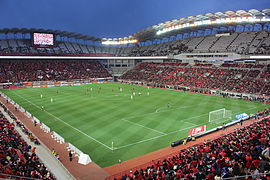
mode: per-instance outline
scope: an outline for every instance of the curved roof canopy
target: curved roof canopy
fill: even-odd
[[[183,18],[175,19],[158,24],[147,28],[127,37],[117,38],[102,38],[85,35],[78,33],[63,31],[49,29],[27,28],[8,28],[0,29],[0,33],[31,33],[35,32],[52,33],[64,37],[86,40],[95,41],[99,41],[103,43],[101,44],[114,45],[125,44],[141,42],[149,40],[159,39],[172,36],[177,34],[204,29],[208,27],[214,28],[215,27],[223,27],[232,25],[245,24],[251,24],[258,23],[260,24],[270,22],[270,9],[266,9],[260,10],[252,9],[247,11],[243,10],[221,12],[211,13],[207,13],[202,15],[190,16]]]
[[[96,41],[101,41],[101,38],[85,35],[79,33],[63,31],[49,29],[35,28],[3,28],[5,29],[0,29],[0,33],[5,33],[3,34],[11,33],[15,33],[13,34],[20,33],[35,33],[33,32],[42,33],[52,33],[56,35],[58,35],[64,37],[79,39],[85,40]]]
[[[247,11],[243,10],[231,11],[211,13],[207,13],[202,15],[191,16],[183,18],[175,19],[161,23],[145,29],[135,34],[132,36],[140,41],[143,41],[163,38],[182,33],[204,29],[207,27],[223,27],[233,25],[242,24],[246,24],[263,23],[270,22],[270,9],[260,10],[252,9]]]

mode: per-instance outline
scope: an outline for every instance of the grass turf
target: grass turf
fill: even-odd
[[[269,104],[213,96],[160,89],[143,87],[125,84],[111,83],[105,83],[103,84],[95,84],[73,87],[59,87],[43,88],[21,89],[3,90],[4,93],[53,130],[65,138],[65,142],[70,142],[85,153],[89,154],[93,161],[102,167],[109,166],[118,163],[118,160],[124,161],[168,146],[174,141],[187,136],[190,129],[201,125],[208,125],[207,130],[223,124],[221,123],[208,123],[208,112],[223,108],[232,110],[233,119],[235,114],[244,113],[250,114],[269,107]],[[133,91],[136,93],[131,100],[131,92]],[[41,110],[41,106],[44,106],[44,111]],[[114,149],[112,151],[112,141]],[[124,90],[120,92],[119,88]]]

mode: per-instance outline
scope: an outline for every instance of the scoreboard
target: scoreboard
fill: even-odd
[[[32,42],[34,47],[53,47],[54,45],[54,34],[48,33],[33,33],[32,36]]]

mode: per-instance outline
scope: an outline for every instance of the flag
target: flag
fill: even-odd
[[[15,149],[16,152],[20,160],[24,165],[25,163],[25,159],[21,152],[17,149]]]

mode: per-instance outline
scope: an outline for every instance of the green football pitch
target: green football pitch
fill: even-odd
[[[178,140],[187,136],[190,129],[202,125],[207,125],[207,130],[219,126],[224,122],[214,123],[208,123],[208,115],[210,111],[225,108],[232,111],[232,118],[235,119],[235,114],[244,113],[251,114],[269,107],[270,105],[261,103],[192,93],[174,91],[170,90],[115,83],[105,83],[103,84],[92,84],[81,86],[76,86],[22,89],[3,90],[4,93],[21,106],[64,138],[66,142],[70,142],[85,153],[89,154],[92,160],[102,167],[109,166],[118,163],[119,160],[123,161],[166,147],[170,146],[171,142]],[[131,92],[136,94],[131,99]],[[44,110],[40,109],[44,105]]]

